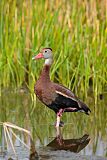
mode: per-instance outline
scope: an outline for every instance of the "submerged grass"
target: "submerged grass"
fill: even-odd
[[[26,133],[28,139],[31,140],[32,140],[31,134],[30,131],[29,131],[25,129],[20,127],[8,122],[0,122],[0,126],[2,127],[2,135],[3,133],[2,138],[2,144],[3,152],[5,152],[5,148],[6,147],[7,147],[7,152],[11,146],[11,149],[12,147],[13,153],[16,155],[14,156],[18,158],[16,152],[14,144],[13,135],[15,139],[16,139],[28,149],[30,150],[30,149],[29,145],[28,145],[19,138],[19,135],[15,135],[17,134],[12,130],[14,129],[20,132]],[[6,142],[6,146],[5,147],[5,145]]]
[[[11,86],[16,88],[26,84],[31,91],[33,91],[34,82],[38,77],[42,62],[35,63],[30,59],[34,55],[31,50],[35,50],[35,55],[41,47],[52,47],[54,54],[54,64],[52,68],[51,76],[52,80],[62,83],[70,88],[76,92],[78,89],[82,92],[86,93],[90,86],[91,85],[96,96],[103,91],[107,83],[107,17],[107,0],[98,1],[100,0],[83,0],[85,1],[77,0],[60,1],[38,0],[33,0],[29,1],[21,0],[8,1],[2,0],[0,3],[0,87],[6,87]]]

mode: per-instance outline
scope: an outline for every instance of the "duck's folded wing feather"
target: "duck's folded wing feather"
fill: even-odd
[[[72,107],[74,108],[75,107],[79,110],[83,111],[87,114],[89,114],[90,111],[91,113],[91,111],[86,104],[79,99],[72,91],[65,87],[61,85],[54,83],[54,85],[55,91],[58,96],[59,97],[63,97],[61,98],[65,100],[61,100],[63,101],[69,104],[69,105],[67,105],[68,108],[70,104],[72,105],[69,107],[73,108]]]
[[[54,85],[55,91],[58,96],[62,96],[66,99],[71,100],[72,103],[74,100],[75,105],[76,103],[78,107],[81,108],[81,104],[80,106],[79,100],[72,91],[65,87],[59,84],[54,83]],[[72,106],[71,105],[71,107],[72,107]]]

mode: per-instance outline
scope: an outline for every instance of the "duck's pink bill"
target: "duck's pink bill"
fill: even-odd
[[[41,53],[40,53],[31,59],[35,60],[33,59],[37,60],[36,59],[44,58],[43,54]]]

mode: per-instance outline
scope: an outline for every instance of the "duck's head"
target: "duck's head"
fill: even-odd
[[[45,64],[50,65],[52,64],[53,57],[52,53],[52,49],[50,48],[44,48],[39,52],[41,53],[39,53],[31,59],[35,60],[40,59],[42,58],[45,59]]]

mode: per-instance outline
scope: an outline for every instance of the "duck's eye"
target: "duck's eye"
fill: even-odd
[[[45,54],[47,51],[48,50],[45,50]]]

